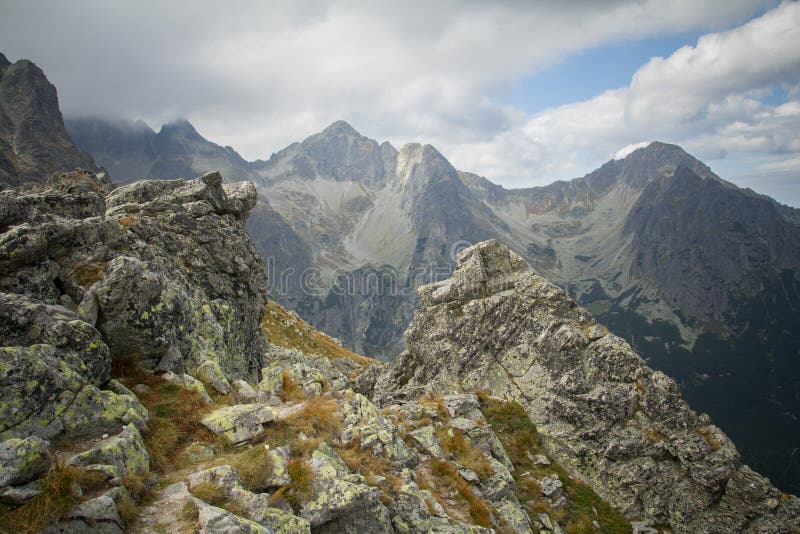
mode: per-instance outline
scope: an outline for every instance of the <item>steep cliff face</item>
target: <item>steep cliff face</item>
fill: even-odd
[[[696,415],[682,399],[675,381],[649,368],[629,344],[609,332],[561,290],[533,272],[522,258],[493,240],[467,249],[458,256],[458,265],[451,279],[419,288],[420,306],[406,334],[408,352],[402,355],[394,372],[384,378],[386,398],[413,396],[428,387],[443,392],[458,386],[471,391],[488,388],[495,394],[521,403],[545,440],[547,448],[559,460],[632,519],[643,519],[679,532],[784,532],[800,528],[800,500],[781,494],[769,481],[742,464],[734,444],[704,415]],[[404,384],[399,392],[394,390],[397,383]]]
[[[57,98],[56,89],[37,66],[25,59],[11,64],[4,55],[0,54],[0,188],[32,181],[44,181],[51,173],[80,168],[94,170],[96,166],[90,156],[75,147],[65,129]]]

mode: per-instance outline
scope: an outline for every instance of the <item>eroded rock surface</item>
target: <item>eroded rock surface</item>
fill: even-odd
[[[653,371],[625,341],[611,334],[557,287],[535,273],[521,257],[494,241],[484,242],[462,251],[452,279],[419,288],[421,306],[406,334],[408,349],[393,372],[380,379],[378,397],[388,400],[415,397],[427,389],[450,392],[455,384],[466,390],[490,389],[494,394],[520,401],[543,436],[552,455],[630,518],[642,518],[657,525],[668,525],[677,532],[786,532],[800,527],[800,500],[777,491],[766,479],[742,465],[733,443],[705,416],[695,414],[681,397],[676,383],[662,373]]]

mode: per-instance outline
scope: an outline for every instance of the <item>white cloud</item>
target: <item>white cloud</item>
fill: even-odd
[[[705,35],[693,46],[682,47],[667,58],[653,58],[636,72],[629,87],[607,91],[589,100],[564,105],[518,121],[511,127],[487,141],[454,147],[454,158],[462,168],[486,170],[487,174],[507,184],[520,185],[580,175],[593,168],[621,146],[628,147],[644,138],[679,143],[702,159],[720,159],[733,152],[746,153],[799,154],[800,148],[800,103],[796,89],[800,80],[800,3],[785,3],[759,17],[730,31]],[[784,86],[790,101],[778,106],[765,105],[757,99],[777,86]],[[487,152],[510,157],[487,156]]]
[[[81,0],[66,2],[0,0],[0,48],[13,58],[28,57],[40,64],[57,86],[67,114],[124,114],[154,123],[179,116],[189,117],[211,139],[237,147],[246,157],[262,157],[343,117],[371,136],[399,143],[417,139],[449,148],[465,142],[476,142],[509,129],[516,114],[489,104],[493,95],[512,86],[518,79],[582,49],[612,40],[721,27],[748,16],[770,0],[682,0],[539,2],[388,1],[240,2],[230,5],[211,0],[124,3]]]
[[[616,160],[621,160],[625,158],[633,152],[638,149],[648,146],[651,142],[642,142],[638,143],[629,144],[615,152],[610,158]]]

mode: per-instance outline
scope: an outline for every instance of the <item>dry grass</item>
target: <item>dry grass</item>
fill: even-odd
[[[119,224],[124,228],[129,228],[135,224],[138,220],[135,216],[131,215],[126,216],[122,217],[119,220]]]
[[[267,482],[271,476],[274,468],[272,459],[265,448],[259,444],[224,460],[237,470],[246,489],[253,491],[260,491],[264,489]]]
[[[454,428],[447,429],[443,427],[437,431],[437,437],[443,450],[451,454],[456,462],[475,472],[482,480],[489,478],[493,473],[492,465],[487,457],[482,450],[472,445],[468,438],[459,430]]]
[[[429,397],[420,397],[419,401],[422,406],[429,409],[432,408],[435,410],[439,418],[443,420],[449,420],[450,418],[449,412],[445,406],[443,398],[440,396],[431,396]]]
[[[305,400],[306,396],[300,384],[292,377],[291,373],[288,369],[283,371],[281,376],[282,380],[282,390],[280,396],[284,402],[299,402]]]
[[[0,532],[14,532],[18,534],[33,534],[41,531],[46,527],[66,519],[73,508],[82,500],[89,498],[101,488],[105,486],[104,477],[102,473],[87,471],[81,468],[57,464],[49,473],[44,480],[42,493],[34,497],[21,506],[0,515]],[[84,497],[80,497],[74,489],[79,486]]]
[[[718,451],[722,447],[722,443],[715,437],[712,431],[706,428],[700,428],[700,427],[695,430],[696,434],[703,438],[703,439],[709,446],[713,451]]]
[[[416,472],[416,480],[420,489],[430,492],[437,504],[444,509],[447,509],[447,504],[433,485],[419,468]],[[426,499],[426,506],[432,515],[436,514],[435,506]]]
[[[433,459],[431,462],[431,471],[439,484],[449,486],[465,504],[467,512],[474,523],[487,528],[492,528],[492,513],[486,502],[482,499],[472,490],[471,485],[467,482],[458,474],[456,466],[446,460]]]
[[[122,492],[116,503],[118,512],[128,530],[131,530],[131,527],[137,523],[139,516],[139,509],[135,501],[130,494]]]
[[[296,510],[304,502],[308,500],[313,493],[313,489],[314,475],[313,471],[303,458],[292,458],[288,464],[287,469],[291,482],[287,485],[280,488],[270,497],[270,503],[274,504],[284,497]]]
[[[362,365],[369,365],[378,361],[354,353],[342,347],[330,337],[318,331],[299,318],[289,313],[285,308],[274,302],[270,301],[266,306],[261,325],[263,332],[267,335],[270,342],[276,345],[297,350],[309,354],[315,354],[327,357],[331,359],[342,358],[348,358]]]
[[[192,495],[210,505],[218,507],[224,504],[227,500],[224,489],[217,483],[210,481],[203,481],[193,486],[190,491]]]
[[[653,428],[654,429],[642,429],[642,433],[647,441],[652,444],[652,443],[656,443],[661,442],[666,440],[666,436],[662,432],[658,430]]]
[[[107,262],[86,262],[74,266],[71,270],[71,274],[74,280],[82,287],[87,288],[102,278],[106,271],[108,266]]]
[[[128,388],[140,383],[149,386],[149,391],[138,396],[151,415],[144,441],[151,458],[151,468],[162,473],[175,464],[180,455],[181,450],[191,443],[197,441],[219,446],[219,442],[216,436],[200,424],[200,419],[212,409],[197,392],[186,390],[175,384],[170,383],[154,374],[147,373],[137,367],[135,358],[117,358],[112,361],[112,376],[117,376]]]
[[[294,456],[305,456],[308,448],[312,450],[323,441],[331,441],[338,436],[341,422],[336,401],[329,397],[319,396],[306,401],[301,409],[284,420],[268,426],[264,434],[257,439],[261,442],[267,442],[274,446],[280,446],[289,445]],[[297,436],[301,433],[311,439],[299,440]]]
[[[374,456],[370,451],[362,450],[360,442],[357,439],[346,448],[335,448],[336,452],[345,463],[351,471],[360,474],[365,477],[369,485],[379,487],[385,494],[393,496],[397,496],[402,488],[403,482],[401,478],[392,472],[392,465],[387,459]],[[379,477],[386,479],[378,483]]]

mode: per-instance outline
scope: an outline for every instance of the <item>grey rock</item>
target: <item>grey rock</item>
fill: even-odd
[[[255,402],[257,398],[257,393],[255,390],[250,384],[243,380],[237,379],[232,382],[232,386],[238,402],[242,403]]]
[[[44,533],[51,534],[66,532],[81,534],[121,534],[124,530],[124,524],[118,512],[116,504],[113,498],[107,494],[80,503],[70,514],[67,521],[48,528]]]
[[[225,395],[231,393],[233,390],[225,375],[217,362],[208,360],[198,366],[194,374],[196,378],[205,383],[210,385],[218,394]]]
[[[11,486],[0,489],[0,502],[13,506],[20,506],[32,498],[44,492],[38,480],[21,486]]]
[[[0,443],[0,488],[8,486],[19,486],[38,478],[47,472],[51,464],[49,455],[50,443],[34,435],[25,439],[13,438]]]
[[[585,332],[598,323],[555,286],[534,273],[522,258],[492,240],[467,249],[458,256],[459,264],[451,279],[419,288],[421,307],[407,333],[408,353],[403,368],[395,370],[385,382],[410,393],[427,387],[447,393],[454,383],[466,390],[490,389],[494,394],[520,401],[540,433],[551,456],[583,479],[629,517],[670,524],[676,533],[713,530],[723,523],[729,531],[744,530],[757,523],[774,530],[795,525],[800,513],[800,499],[788,497],[772,508],[765,503],[780,492],[742,465],[735,447],[720,430],[695,414],[682,399],[674,381],[648,367],[626,342],[609,333],[592,341]],[[653,444],[636,437],[637,432],[641,437],[660,436]],[[749,491],[744,491],[743,480],[750,480]]]
[[[264,432],[264,424],[273,420],[276,416],[275,409],[265,404],[243,404],[221,408],[209,414],[201,419],[201,423],[212,432],[225,438],[232,444],[242,443],[258,436]]]
[[[68,461],[69,465],[89,467],[94,466],[112,466],[118,475],[118,484],[122,482],[122,478],[132,475],[141,475],[149,471],[149,456],[139,431],[134,425],[130,424],[123,429],[119,434],[100,441],[90,449],[74,456]]]
[[[199,499],[193,498],[192,501],[198,510],[198,516],[199,532],[203,534],[268,534],[273,531],[255,522],[242,517],[237,516],[223,509],[209,505]]]

